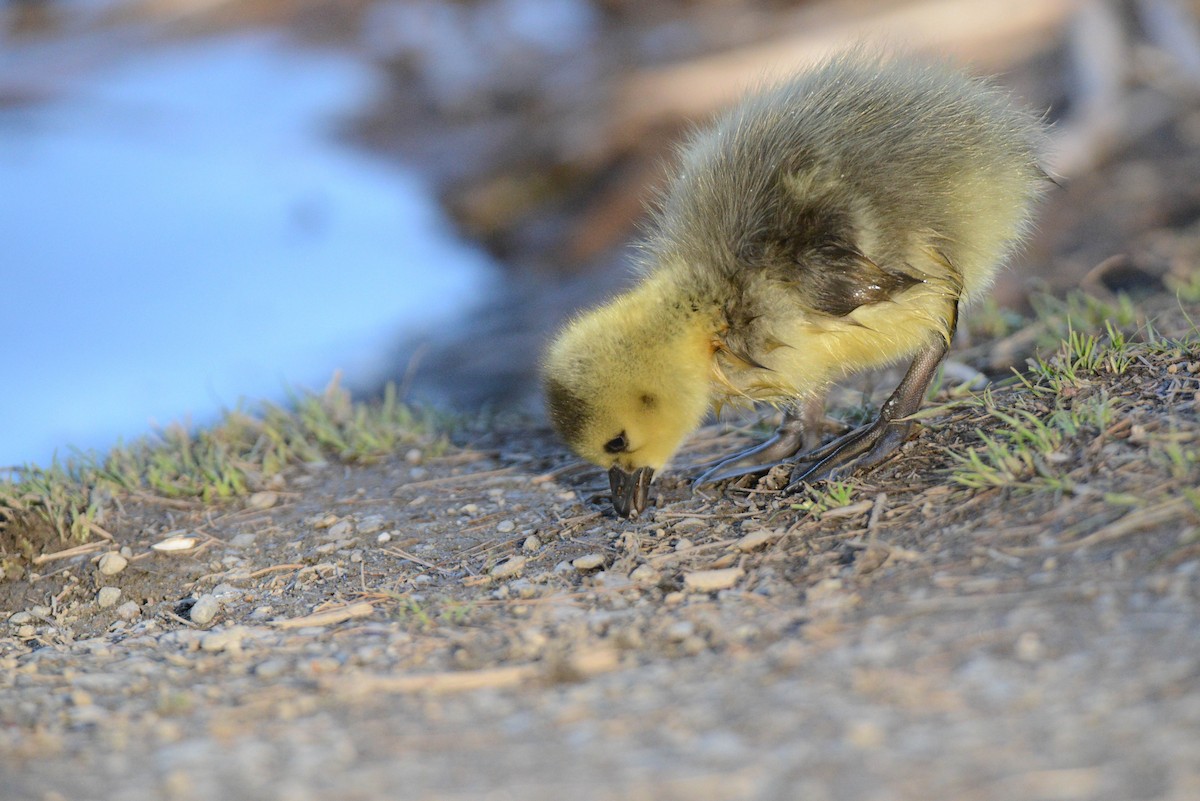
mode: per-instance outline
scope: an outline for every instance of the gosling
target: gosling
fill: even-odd
[[[952,341],[960,309],[980,297],[1030,228],[1033,207],[1049,181],[1037,162],[1046,140],[1045,123],[988,83],[942,65],[850,53],[744,101],[692,137],[680,151],[679,165],[660,198],[640,254],[641,279],[635,287],[569,324],[548,349],[542,371],[550,420],[576,454],[608,470],[615,511],[634,518],[646,508],[650,483],[711,409],[725,404],[763,402],[784,410],[783,424],[769,441],[712,465],[697,481],[716,481],[793,463],[790,488],[875,467],[894,452],[910,433],[911,421]],[[906,374],[873,422],[808,453],[829,385],[850,373],[912,358]]]

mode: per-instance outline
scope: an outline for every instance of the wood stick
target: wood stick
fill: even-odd
[[[764,79],[814,63],[827,55],[865,41],[909,51],[948,55],[990,71],[1003,68],[1050,46],[1071,13],[1079,7],[1081,0],[928,0],[900,5],[884,3],[873,13],[834,0],[813,5],[807,13],[813,19],[803,33],[635,75],[618,89],[615,120],[617,139],[631,143],[647,128],[669,119],[701,117],[730,102]]]

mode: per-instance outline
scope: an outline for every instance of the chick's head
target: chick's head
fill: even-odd
[[[551,346],[544,361],[543,376],[550,419],[562,438],[577,455],[609,471],[614,504],[623,517],[638,513],[645,507],[651,477],[675,454],[685,436],[699,425],[710,404],[708,376],[712,350],[700,326],[674,319],[663,312],[670,306],[645,286],[576,320],[563,331]]]

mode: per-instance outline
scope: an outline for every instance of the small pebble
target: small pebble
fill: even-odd
[[[497,531],[501,533],[509,533],[515,530],[516,526],[514,521],[510,519],[507,519],[500,522],[497,526]]]
[[[659,580],[660,574],[658,570],[648,564],[641,564],[631,572],[629,578],[634,582],[640,585],[649,586],[656,584]]]
[[[109,576],[118,574],[127,566],[128,560],[118,552],[108,552],[102,555],[98,563],[98,571],[103,575]]]
[[[193,623],[203,626],[211,622],[219,610],[220,605],[216,598],[211,594],[206,593],[201,595],[191,607],[189,611],[189,617]]]
[[[278,493],[268,490],[253,493],[247,500],[247,505],[249,509],[256,510],[264,510],[275,506],[278,501]]]
[[[198,541],[196,537],[183,535],[173,535],[153,544],[150,546],[153,550],[161,552],[172,552],[189,550],[195,547]]]
[[[686,588],[695,592],[710,592],[729,588],[735,585],[745,572],[739,567],[721,569],[696,571],[684,574],[683,579]]]
[[[30,623],[35,619],[29,611],[18,611],[10,616],[9,622],[16,625],[22,625]]]
[[[17,631],[17,636],[22,639],[30,639],[34,637],[36,633],[35,627],[31,625],[21,625]]]
[[[349,536],[353,533],[353,524],[348,520],[342,520],[329,527],[325,535],[327,539],[334,540]]]
[[[388,531],[384,531],[377,536],[377,543],[384,544],[391,541],[392,537],[392,533]]]
[[[514,556],[494,566],[490,571],[490,575],[498,579],[509,578],[518,575],[524,568],[527,562],[526,556]]]
[[[114,606],[120,598],[121,593],[121,589],[116,587],[102,587],[97,594],[97,603],[100,608],[106,608]]]
[[[116,611],[118,616],[122,619],[127,621],[132,620],[141,614],[140,606],[135,601],[128,601],[118,607]]]
[[[535,551],[542,547],[542,542],[538,536],[534,535],[529,535],[524,541],[522,546],[523,550],[530,551]]]
[[[277,678],[285,673],[288,669],[289,665],[287,661],[283,659],[273,658],[264,661],[255,667],[254,674],[259,678],[268,680]]]
[[[694,547],[694,543],[690,540],[686,538],[680,538],[676,543],[674,547],[677,552],[686,550]]]
[[[200,649],[207,652],[219,652],[228,651],[234,653],[240,652],[244,632],[239,627],[229,629],[209,632],[200,640]]]
[[[693,623],[685,620],[676,622],[672,624],[666,629],[665,634],[668,640],[675,642],[680,642],[694,635],[695,633],[695,627]]]
[[[416,448],[412,448],[407,451],[404,456],[405,462],[411,465],[417,465],[423,460],[423,454],[421,450]]]
[[[596,569],[602,567],[605,562],[605,558],[603,554],[597,553],[591,553],[577,558],[570,563],[578,572],[584,572]]]
[[[537,589],[528,579],[518,579],[508,584],[507,587],[509,594],[524,599],[529,599],[534,597],[538,594]]]
[[[778,538],[778,532],[762,529],[742,536],[734,545],[734,549],[744,553],[750,552],[767,544]]]
[[[479,514],[479,508],[477,504],[473,503],[467,503],[460,508],[459,513],[463,515],[472,516]]]
[[[1042,659],[1045,650],[1039,635],[1033,631],[1024,631],[1018,638],[1015,645],[1015,652],[1018,659],[1025,662],[1036,662]]]
[[[369,515],[360,519],[357,526],[358,533],[363,534],[372,534],[380,531],[384,529],[386,521],[382,515]]]
[[[846,740],[856,747],[863,749],[871,749],[878,748],[886,742],[886,733],[877,723],[865,721],[856,721],[847,727]]]

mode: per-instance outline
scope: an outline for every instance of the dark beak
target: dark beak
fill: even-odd
[[[621,517],[636,518],[647,506],[650,483],[654,473],[653,468],[643,467],[629,473],[619,466],[614,465],[609,471],[609,476],[614,508]]]

